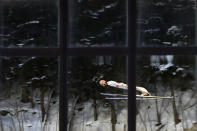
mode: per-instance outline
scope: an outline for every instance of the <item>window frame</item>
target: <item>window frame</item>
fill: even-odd
[[[59,100],[60,98],[59,109],[59,131],[66,131],[67,129],[67,114],[67,88],[66,84],[67,80],[66,76],[67,68],[67,58],[70,56],[90,56],[88,55],[97,56],[95,55],[112,56],[123,55],[128,56],[128,83],[129,87],[128,94],[128,131],[132,131],[136,130],[136,103],[135,94],[136,90],[135,88],[136,84],[135,75],[135,63],[137,55],[197,55],[197,46],[185,47],[136,47],[136,6],[136,0],[127,0],[127,20],[127,28],[128,34],[127,47],[120,47],[112,48],[114,47],[103,48],[105,47],[99,48],[100,47],[94,48],[89,47],[83,48],[68,48],[68,33],[69,33],[68,29],[69,24],[68,20],[69,8],[67,0],[58,0],[59,4],[58,14],[59,18],[58,23],[58,28],[59,47],[53,48],[0,48],[0,57],[7,56],[15,57],[18,56],[25,56],[48,57],[54,57],[54,56],[59,58],[59,85],[60,95]],[[197,37],[196,33],[194,37]]]

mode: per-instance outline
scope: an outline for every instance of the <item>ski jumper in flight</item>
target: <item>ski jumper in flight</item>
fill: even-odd
[[[114,81],[109,81],[101,80],[100,79],[99,84],[104,87],[108,85],[108,86],[122,89],[128,90],[128,85],[123,83],[119,83]],[[149,96],[150,94],[146,89],[142,87],[136,86],[136,90],[140,92],[141,92],[141,96]]]

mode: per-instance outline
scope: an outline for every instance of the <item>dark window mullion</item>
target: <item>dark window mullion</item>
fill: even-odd
[[[67,86],[66,84],[67,80],[66,76],[67,72],[67,64],[66,66],[67,60],[67,45],[68,28],[66,27],[70,26],[68,24],[68,1],[66,0],[59,0],[59,32],[60,50],[59,72],[60,76],[59,80],[60,96],[59,113],[59,131],[67,131]]]
[[[135,70],[136,48],[136,12],[136,1],[134,0],[128,0],[128,57],[128,87],[129,85],[128,94],[128,131],[135,131],[136,129],[136,89],[135,72],[136,74]]]
[[[97,55],[117,55],[115,56],[120,55],[120,56],[124,55],[127,55],[128,53],[128,48],[71,48],[67,49],[67,55],[76,56],[87,56],[92,55],[96,56]]]
[[[60,54],[60,48],[0,48],[0,56],[50,56],[48,57],[53,56],[59,56]]]
[[[140,55],[197,55],[197,47],[138,47],[136,51],[137,54]]]

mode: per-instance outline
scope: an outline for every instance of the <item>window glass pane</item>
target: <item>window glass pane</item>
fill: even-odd
[[[0,130],[3,131],[47,131],[54,131],[59,130],[59,100],[58,77],[58,73],[57,58],[48,58],[26,57],[1,57],[0,62]]]
[[[137,109],[136,120],[137,131],[148,130],[159,130],[176,131],[187,130],[189,131],[196,130],[197,126],[196,127],[197,119],[197,81],[197,56],[178,56],[166,55],[164,56],[151,56],[147,57],[143,56],[139,56],[137,60],[137,70],[136,75],[137,79],[137,85],[145,87],[151,95],[156,97],[151,98],[148,96],[141,97],[136,96]]]
[[[72,47],[104,47],[125,46],[126,40],[126,1],[124,0],[109,0],[111,1],[103,0],[69,0],[69,31],[69,46]]]
[[[196,42],[196,29],[197,29],[195,24],[197,19],[196,14],[196,1],[192,0],[154,0],[150,1],[144,0],[138,0],[137,3],[137,37],[137,46],[194,46]]]
[[[41,0],[43,1],[36,0],[5,0],[1,0],[0,9],[0,47],[56,47],[57,45],[57,33],[58,13],[58,9],[57,7],[58,1],[50,0]]]
[[[126,84],[122,84],[127,83],[126,72],[126,57],[98,56],[94,57],[69,57],[68,68],[68,98],[69,96],[68,103],[68,121],[67,125],[69,131],[77,131],[82,129],[85,131],[127,131],[127,89]],[[104,80],[107,81],[106,86]],[[118,93],[120,95],[114,95]]]

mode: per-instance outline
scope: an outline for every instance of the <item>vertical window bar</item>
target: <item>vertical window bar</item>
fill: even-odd
[[[194,34],[195,40],[194,46],[197,46],[197,26],[195,25],[194,24],[195,28],[195,34],[194,32],[195,36]],[[195,1],[195,8],[196,6],[195,13],[195,22],[193,23],[197,23],[197,1]]]
[[[136,95],[135,72],[135,67],[136,49],[136,1],[134,0],[128,0],[128,46],[129,50],[128,59],[128,87],[129,85],[128,94],[128,131],[135,131],[136,129]]]
[[[66,78],[66,63],[67,59],[66,54],[67,36],[68,16],[68,11],[67,0],[59,0],[59,33],[60,51],[60,60],[59,64],[60,82],[60,102],[59,107],[60,115],[59,119],[60,123],[59,125],[60,131],[66,131],[67,129],[67,95]]]
[[[0,48],[3,44],[3,40],[2,40],[4,36],[3,35],[4,33],[3,30],[4,32],[3,27],[3,22],[4,20],[3,15],[3,11],[4,5],[3,7],[4,2],[2,2],[0,8]]]

